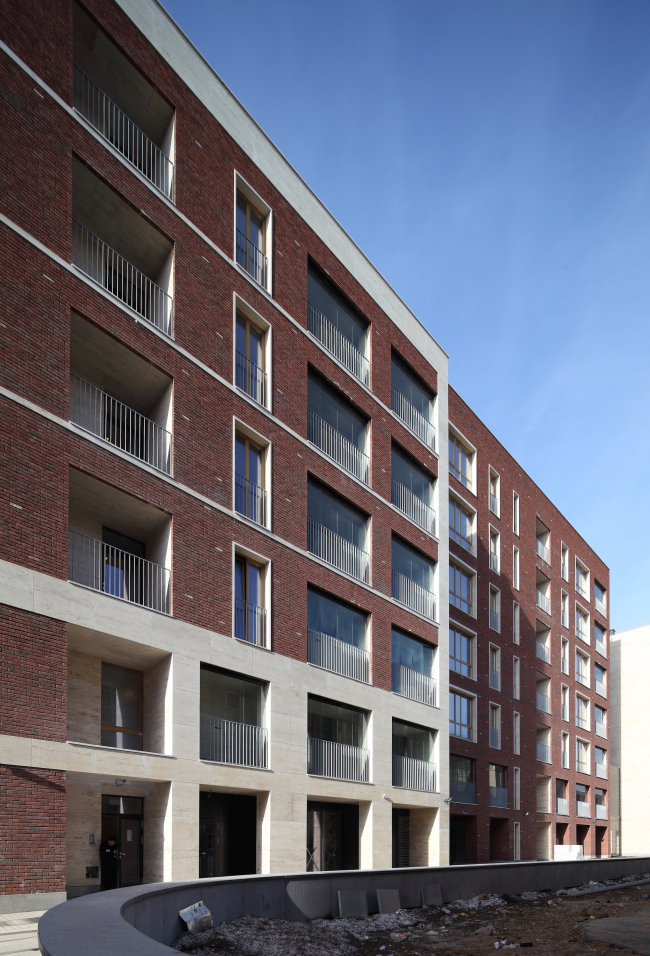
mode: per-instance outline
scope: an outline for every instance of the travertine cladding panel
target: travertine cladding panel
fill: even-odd
[[[455,555],[477,571],[477,597],[476,618],[450,605],[450,619],[477,632],[477,680],[470,680],[450,670],[450,684],[478,695],[477,742],[469,742],[450,736],[450,752],[477,759],[477,806],[455,804],[451,811],[477,817],[477,863],[489,860],[489,817],[509,819],[509,854],[512,859],[513,821],[521,823],[521,859],[537,858],[537,820],[552,822],[551,853],[555,838],[555,824],[570,824],[564,843],[576,843],[576,824],[591,824],[584,854],[595,853],[595,786],[608,790],[608,781],[594,776],[594,746],[609,748],[609,742],[594,735],[593,702],[608,708],[608,701],[594,693],[593,662],[597,661],[608,669],[608,660],[595,651],[593,633],[594,619],[607,626],[607,618],[597,613],[592,599],[594,577],[609,590],[609,569],[453,389],[449,388],[449,421],[477,450],[475,494],[450,475],[450,488],[477,510],[477,557],[450,540],[450,559]],[[537,775],[550,776],[551,807],[555,808],[555,780],[568,780],[569,815],[537,814]],[[507,765],[511,810],[489,808],[488,763]],[[551,580],[551,615],[536,606],[536,570],[538,566]],[[551,714],[542,714],[536,708],[536,673],[551,678]],[[575,681],[575,648],[578,644],[591,658],[591,689]],[[591,570],[591,596],[587,601],[575,591],[574,565],[576,556]],[[591,732],[577,728],[575,721],[575,694],[577,690],[591,700]],[[575,636],[575,598],[590,612],[591,641],[588,645]],[[548,664],[536,656],[536,624],[538,620],[551,629],[551,660]],[[551,765],[536,760],[536,732],[538,725],[551,728]],[[501,750],[489,747],[489,703],[501,705]],[[536,555],[536,517],[550,530],[550,566]],[[501,648],[501,691],[489,687],[489,644]],[[576,771],[576,734],[591,743],[591,767],[588,775]],[[501,590],[501,621],[499,633],[489,627],[489,584]],[[576,818],[575,784],[588,785],[591,811],[589,819]],[[489,569],[489,525],[500,533],[500,575]],[[500,476],[500,517],[489,509],[489,467]],[[521,811],[512,810],[513,772],[516,766],[521,770]],[[513,712],[521,713],[521,755],[513,754]],[[521,658],[521,699],[513,699],[513,657]],[[570,734],[570,769],[562,768],[560,742],[562,730]],[[560,573],[561,543],[569,548],[570,582],[565,582]],[[569,686],[570,722],[561,720],[561,684]],[[560,590],[569,593],[569,629],[561,625]],[[561,638],[569,639],[570,675],[561,672]],[[520,535],[513,534],[513,490],[520,496]],[[513,546],[520,550],[520,589],[513,587]],[[513,604],[520,604],[520,645],[513,642]],[[608,853],[608,834],[601,852]],[[598,826],[607,826],[607,821],[598,821]]]
[[[66,656],[67,638],[66,625],[58,620],[0,604],[0,733],[53,740],[66,740]],[[14,509],[8,509],[12,519]]]
[[[65,847],[66,815],[65,810],[66,776],[64,771],[18,766],[0,765],[0,891],[0,895],[60,892],[65,890]]]

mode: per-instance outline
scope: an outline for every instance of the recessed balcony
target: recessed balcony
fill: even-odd
[[[308,440],[326,455],[342,467],[365,483],[369,484],[369,457],[335,428],[329,424],[314,411],[308,410]]]
[[[404,514],[425,530],[432,534],[436,534],[436,513],[429,505],[404,485],[393,478],[391,484],[391,502]]]
[[[311,775],[360,782],[369,782],[369,751],[364,747],[367,731],[367,716],[365,712],[355,708],[317,697],[308,696],[308,709],[307,773]]]
[[[458,780],[450,779],[450,795],[453,802],[473,804],[476,802],[476,787],[474,781]]]
[[[336,638],[328,634],[308,628],[308,662],[329,671],[366,683],[370,682],[370,664],[368,651],[353,644]]]
[[[436,427],[393,385],[391,391],[391,406],[392,410],[411,432],[423,441],[426,445],[435,450]]]
[[[268,737],[264,721],[266,685],[220,669],[202,665],[200,674],[201,680],[200,755],[202,760],[263,769],[268,767]]]
[[[322,525],[312,519],[308,519],[308,551],[320,558],[327,563],[349,575],[365,582],[369,581],[369,555],[345,538]]]
[[[394,787],[423,791],[435,792],[436,788],[436,768],[433,762],[393,754],[392,761],[392,783]]]
[[[320,311],[312,303],[308,301],[308,329],[334,357],[344,365],[362,384],[369,385],[369,363],[365,355]]]
[[[436,681],[432,677],[400,664],[392,663],[392,689],[394,693],[426,704],[430,706],[436,706]]]
[[[578,817],[588,818],[590,815],[589,803],[584,801],[576,800],[576,813]]]

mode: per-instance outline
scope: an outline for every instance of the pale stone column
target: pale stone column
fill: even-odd
[[[199,866],[199,785],[176,781],[172,781],[169,787],[164,823],[164,881],[177,880],[198,880]]]
[[[280,790],[269,793],[265,815],[268,820],[268,837],[265,844],[265,826],[262,827],[262,861],[268,853],[268,869],[261,872],[279,873],[304,872],[306,868],[307,814],[307,794]]]
[[[409,860],[410,866],[433,866],[438,865],[439,854],[440,850],[439,843],[439,833],[440,829],[438,823],[439,811],[435,808],[411,808],[409,818]]]
[[[165,752],[186,760],[198,761],[200,757],[200,666],[198,660],[174,654],[171,662],[165,713],[166,743]],[[171,749],[168,748],[171,741]]]

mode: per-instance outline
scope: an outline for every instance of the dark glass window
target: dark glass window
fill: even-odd
[[[101,745],[121,749],[142,750],[142,674],[137,671],[105,663],[101,664]]]
[[[310,696],[308,700],[308,737],[362,748],[364,744],[366,731],[366,716],[364,712],[359,710],[316,697]]]
[[[408,368],[404,362],[393,354],[391,366],[391,382],[394,389],[406,398],[409,403],[424,417],[426,421],[431,421],[432,416],[433,402],[432,394],[413,372]]]
[[[393,538],[392,543],[392,570],[411,580],[427,591],[432,591],[433,587],[434,566],[432,562],[423,555],[408,546],[397,539]]]
[[[394,756],[405,757],[430,762],[433,755],[433,734],[429,729],[394,719],[392,723],[392,752]]]
[[[399,665],[410,669],[429,677],[433,674],[434,648],[394,628],[392,628],[392,649],[391,656],[393,665]]]
[[[392,478],[408,489],[417,497],[430,506],[432,502],[433,490],[433,482],[424,470],[420,468],[409,458],[393,447],[391,454],[391,460]]]
[[[344,399],[320,377],[310,372],[308,380],[308,408],[310,412],[316,415],[338,432],[353,445],[365,454],[367,421],[353,409],[351,405]]]
[[[471,758],[450,754],[450,780],[466,783],[474,783],[475,773],[475,761]]]
[[[310,306],[325,317],[344,337],[348,339],[359,352],[365,355],[365,348],[367,324],[357,315],[355,310],[326,278],[310,265],[308,276],[308,301]]]
[[[359,511],[346,503],[337,495],[327,490],[322,485],[309,480],[308,487],[308,518],[343,538],[351,543],[362,551],[366,551],[366,519]]]
[[[473,638],[467,635],[454,627],[450,627],[449,633],[450,637],[449,653],[450,669],[460,674],[471,678],[473,671],[472,651],[473,645]]]
[[[308,628],[361,648],[365,648],[366,638],[366,615],[344,603],[326,595],[319,591],[309,588],[308,593]]]
[[[255,726],[263,726],[263,688],[261,684],[229,673],[202,666],[200,674],[200,708],[202,716],[210,717]]]

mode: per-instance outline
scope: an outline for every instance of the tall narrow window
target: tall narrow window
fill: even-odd
[[[575,583],[576,589],[581,595],[587,599],[589,599],[589,573],[585,566],[576,559],[575,571],[576,579]]]
[[[519,508],[520,506],[519,497],[517,493],[513,491],[513,533],[519,536]]]
[[[450,496],[449,501],[449,534],[451,539],[466,549],[471,552],[473,539],[472,528],[475,516],[462,506],[462,504]]]
[[[235,638],[262,646],[266,645],[266,612],[264,606],[264,576],[265,570],[263,566],[239,555],[235,558]]]
[[[452,435],[449,436],[449,469],[451,474],[463,485],[468,488],[472,489],[472,468],[473,454],[459,439]]]
[[[561,575],[564,580],[568,582],[569,580],[569,553],[568,549],[566,545],[562,544],[561,547]]]
[[[490,469],[489,476],[489,508],[496,516],[500,516],[500,480],[498,474],[492,469]]]
[[[513,860],[518,862],[521,858],[521,850],[520,827],[520,822],[514,822],[513,827]]]
[[[513,641],[516,645],[520,643],[520,606],[517,602],[513,602]]]
[[[500,592],[491,586],[489,593],[489,624],[492,629],[499,631],[500,629]]]
[[[244,268],[260,285],[267,289],[267,271],[268,261],[266,253],[266,225],[265,218],[259,210],[242,194],[238,192],[236,208],[236,256],[238,264]]]
[[[469,678],[473,678],[473,637],[466,634],[456,627],[450,625],[450,646],[449,653],[450,669]]]
[[[519,755],[521,751],[520,750],[520,714],[516,712],[513,715],[513,753]]]
[[[265,334],[246,316],[237,311],[236,320],[236,386],[250,396],[259,404],[266,407],[267,403],[267,375],[265,369]]]
[[[449,599],[450,603],[466,613],[472,614],[472,594],[473,586],[472,584],[473,576],[462,568],[454,564],[450,563],[449,568]]]
[[[264,488],[264,449],[245,436],[237,432],[235,439],[235,510],[260,525],[266,525],[266,492]]]
[[[513,657],[513,695],[514,699],[520,699],[520,659],[517,657]]]
[[[519,582],[519,560],[520,554],[519,550],[515,547],[513,547],[513,587],[518,590],[520,585]]]
[[[101,663],[101,745],[119,749],[142,750],[142,674],[138,671],[109,664]]]
[[[470,740],[473,740],[473,699],[454,691],[450,691],[449,698],[449,731],[450,735]]]
[[[365,483],[369,483],[369,460],[366,451],[368,421],[354,409],[352,405],[339,393],[328,385],[320,376],[310,372],[308,380],[308,439],[326,455]]]
[[[500,672],[501,668],[500,661],[500,652],[499,648],[493,645],[490,645],[489,650],[489,684],[492,689],[500,690]]]
[[[369,381],[369,367],[366,355],[367,324],[355,309],[320,271],[310,264],[308,272],[308,329],[323,345],[332,354],[357,378],[367,385]]]
[[[489,561],[490,569],[496,573],[500,573],[500,534],[494,529],[490,527],[489,540]]]
[[[500,731],[501,727],[501,709],[498,705],[490,704],[489,722],[490,738],[490,746],[496,748],[501,748],[501,743]]]
[[[513,796],[514,800],[514,809],[516,810],[520,809],[520,768],[513,768],[513,788],[514,792]]]

